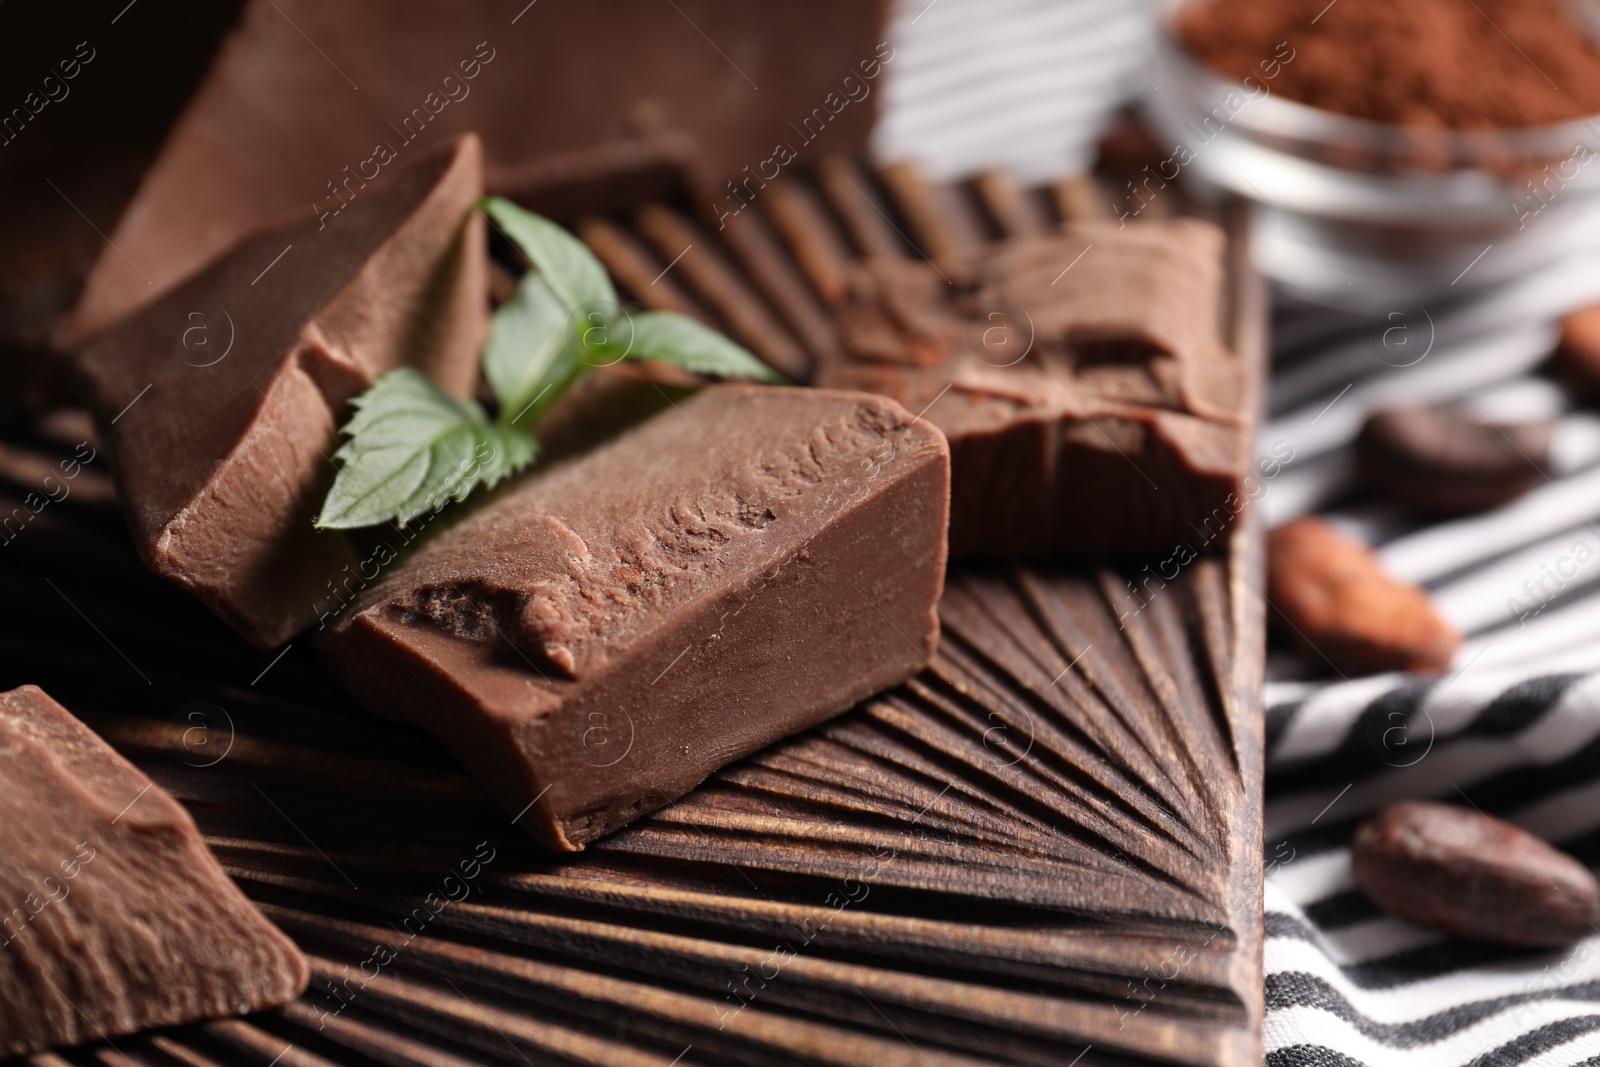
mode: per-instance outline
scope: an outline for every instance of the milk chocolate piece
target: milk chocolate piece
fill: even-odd
[[[324,649],[357,696],[373,710],[432,730],[530,833],[553,848],[571,850],[680,796],[722,765],[838,713],[925,667],[938,639],[936,606],[943,582],[949,469],[946,443],[937,431],[885,398],[831,391],[717,385],[673,405],[582,456],[534,473],[401,563],[324,637]]]
[[[946,432],[952,454],[952,555],[1041,556],[1064,552],[1167,552],[1182,544],[1199,547],[1219,536],[1243,505],[1241,480],[1250,460],[1244,408],[1249,399],[1243,367],[1219,338],[1223,234],[1209,223],[1186,219],[1152,224],[1071,226],[1064,236],[1015,238],[971,259],[969,285],[955,285],[934,264],[912,259],[872,258],[856,265],[849,299],[838,308],[841,347],[820,365],[818,385],[871,390],[891,396]]]
[[[115,1037],[146,1029],[278,1007],[296,998],[308,985],[307,960],[232,883],[206,847],[191,817],[177,802],[37,687],[26,686],[0,694],[0,900],[7,909],[0,923],[0,1058]]]
[[[112,454],[123,506],[143,559],[157,573],[188,588],[249,640],[270,648],[316,618],[315,602],[358,561],[345,536],[313,530],[312,521],[336,471],[330,459],[345,403],[385,371],[406,362],[421,367],[457,395],[470,390],[487,321],[487,287],[483,224],[469,200],[480,192],[480,147],[471,135],[442,147],[324,221],[300,220],[250,236],[192,280],[99,338],[80,357],[89,402]]]
[[[536,4],[467,0],[442,6],[425,0],[251,0],[121,220],[100,256],[80,301],[57,335],[61,344],[75,345],[160,293],[268,217],[294,208],[310,218],[313,203],[331,194],[362,197],[369,182],[437,141],[473,129],[484,139],[489,192],[538,200],[550,182],[570,191],[574,175],[600,185],[650,159],[669,167],[681,154],[707,188],[726,189],[727,211],[739,209],[779,167],[803,153],[850,152],[864,148],[893,50],[886,41],[884,0],[815,0],[806,4],[751,4],[738,0],[640,4],[633,0],[543,0]],[[689,152],[676,151],[672,134],[691,143]]]

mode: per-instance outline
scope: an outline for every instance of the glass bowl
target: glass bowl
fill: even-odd
[[[1600,116],[1544,127],[1483,130],[1422,129],[1364,120],[1315,108],[1275,95],[1264,76],[1253,91],[1205,67],[1186,49],[1175,31],[1179,13],[1194,0],[1168,0],[1161,13],[1155,61],[1159,70],[1141,104],[1162,145],[1171,144],[1172,156],[1156,166],[1164,180],[1180,169],[1205,189],[1238,195],[1254,203],[1254,249],[1257,265],[1279,286],[1303,300],[1365,313],[1388,301],[1424,301],[1480,289],[1515,278],[1570,251],[1600,244]],[[1130,192],[1129,207],[1141,206],[1140,193]]]

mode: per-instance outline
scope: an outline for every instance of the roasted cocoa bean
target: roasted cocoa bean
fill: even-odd
[[[1559,947],[1596,932],[1600,917],[1600,881],[1581,863],[1526,831],[1469,808],[1432,802],[1410,801],[1392,804],[1357,828],[1352,844],[1352,868],[1358,886],[1373,902],[1390,914],[1464,938],[1525,947]]]
[[[1594,305],[1572,313],[1562,321],[1560,344],[1551,361],[1550,369],[1556,378],[1585,400],[1600,399],[1600,305]]]
[[[1268,538],[1269,597],[1275,621],[1284,626],[1286,634],[1323,656],[1338,669],[1361,672],[1390,670],[1433,671],[1445,669],[1462,640],[1458,632],[1437,614],[1425,591],[1386,575],[1376,554],[1323,519],[1308,515],[1273,529]]]
[[[1381,411],[1369,417],[1356,441],[1356,453],[1363,484],[1380,496],[1418,514],[1443,517],[1484,511],[1513,500],[1541,482],[1549,462],[1552,424],[1548,421],[1501,424],[1486,421],[1470,408],[1455,403],[1430,406],[1398,407]]]

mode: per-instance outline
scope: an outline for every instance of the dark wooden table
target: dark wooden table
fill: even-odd
[[[372,718],[350,704],[301,638],[280,654],[251,650],[183,595],[145,573],[128,542],[99,461],[0,543],[4,612],[0,685],[41,684],[188,806],[229,872],[314,959],[313,988],[288,1009],[34,1057],[41,1067],[266,1065],[677,1064],[1259,1063],[1262,985],[1262,541],[1247,512],[1223,548],[1190,564],[1146,605],[1130,598],[1139,565],[952,569],[941,610],[945,631],[937,660],[910,682],[825,725],[727,768],[686,798],[572,857],[544,854],[427,737]],[[705,315],[775,362],[801,369],[828,327],[812,286],[831,267],[755,210],[720,232],[665,203],[583,229],[636,300]],[[977,222],[999,232],[1051,218],[1056,200],[991,177],[963,189],[872,182],[913,230],[904,239],[936,256]],[[862,172],[837,169],[791,183],[777,198],[849,255],[888,233],[845,194]],[[13,432],[0,453],[0,507],[7,513],[83,432],[65,415],[41,430]],[[1261,380],[1265,309],[1233,215],[1232,342]],[[677,244],[688,246],[666,286],[648,284]]]

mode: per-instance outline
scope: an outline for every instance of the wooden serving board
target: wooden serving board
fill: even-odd
[[[1251,1064],[1260,1062],[1263,605],[1259,531],[1246,515],[1223,550],[1195,560],[1141,609],[1127,589],[1139,565],[952,569],[941,610],[945,636],[929,670],[838,719],[725,769],[687,797],[572,857],[544,854],[427,737],[372,718],[351,705],[300,638],[280,654],[254,651],[137,563],[96,462],[0,546],[0,582],[11,608],[0,622],[0,686],[40,683],[187,805],[229,872],[314,959],[313,988],[288,1009],[34,1057],[40,1067],[211,1067],[217,1065],[460,1067],[469,1064],[1083,1064],[1131,1062]],[[1015,190],[996,175],[963,189],[906,186],[837,167],[744,211],[721,232],[664,203],[583,228],[635,300],[705,315],[798,376],[826,334],[827,244],[849,256],[896,237],[936,257],[982,235],[1052,222],[1054,198]],[[0,453],[0,506],[9,511],[77,436],[61,419],[48,436],[15,433]],[[1265,310],[1233,224],[1232,342],[1261,380]],[[626,748],[625,729],[602,740]]]

